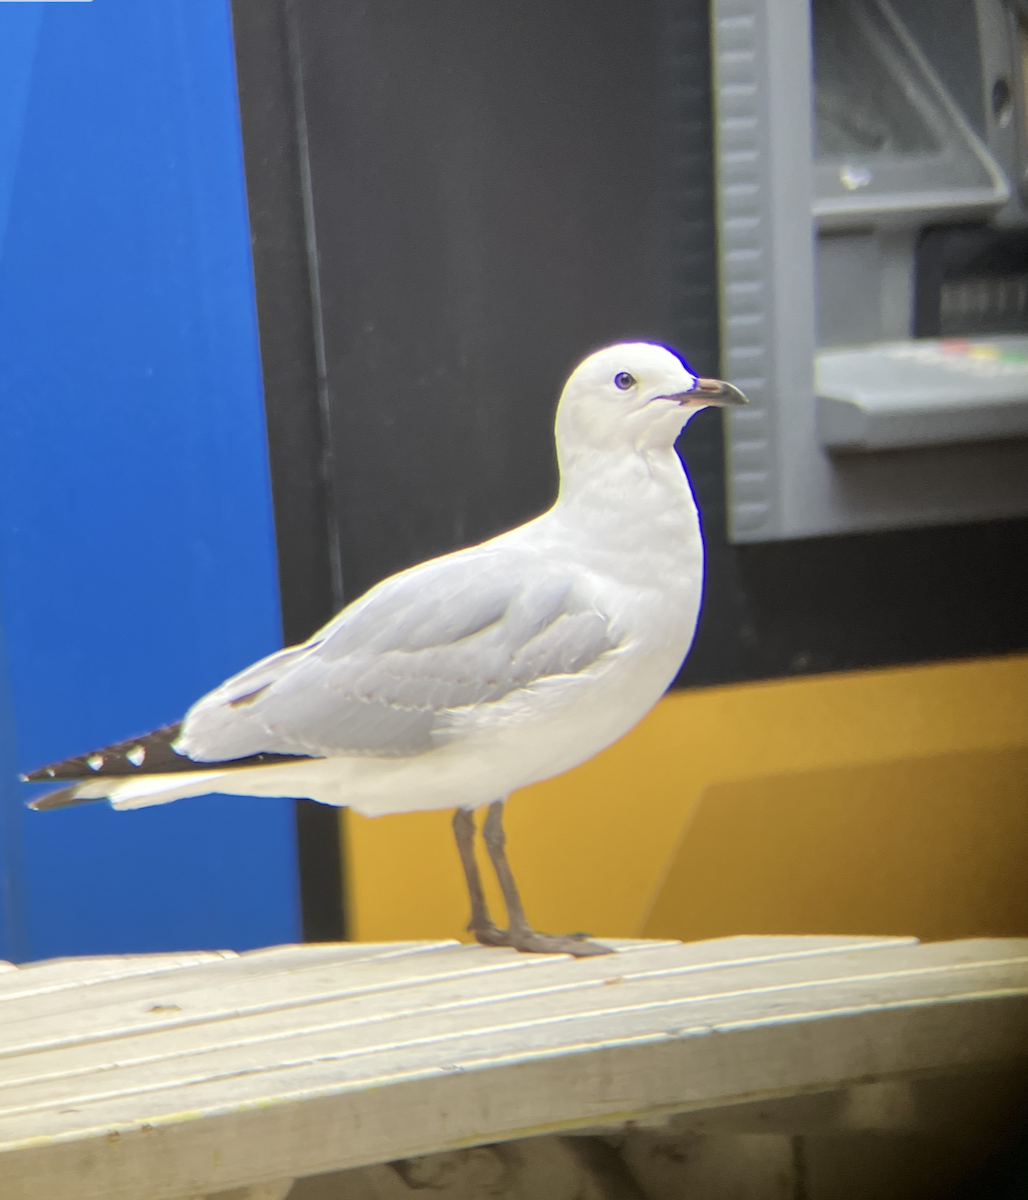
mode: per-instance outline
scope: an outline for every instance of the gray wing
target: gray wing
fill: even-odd
[[[529,552],[475,550],[433,561],[387,580],[341,613],[307,644],[280,652],[237,675],[196,704],[187,715],[176,747],[197,761],[221,761],[263,752],[325,756],[347,754],[402,756],[424,752],[445,738],[447,713],[466,706],[493,702],[547,677],[579,674],[618,645],[608,617],[597,609],[581,576]]]

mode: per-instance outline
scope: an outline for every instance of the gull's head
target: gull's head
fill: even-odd
[[[608,347],[590,355],[572,373],[561,395],[556,426],[558,449],[562,454],[579,449],[645,451],[671,448],[686,423],[700,408],[748,403],[742,392],[724,381],[696,377],[676,355],[662,346],[646,343],[626,343]]]

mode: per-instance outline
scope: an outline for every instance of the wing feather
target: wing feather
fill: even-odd
[[[446,714],[471,705],[495,702],[546,677],[582,673],[617,644],[609,618],[597,609],[574,573],[528,552],[502,555],[476,549],[440,559],[385,581],[347,609],[306,644],[276,654],[236,676],[197,703],[186,716],[176,749],[201,762],[245,757],[254,753],[404,755],[423,753],[445,736]]]

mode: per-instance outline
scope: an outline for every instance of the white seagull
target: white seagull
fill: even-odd
[[[674,678],[692,642],[701,603],[704,550],[696,506],[674,443],[688,419],[705,406],[746,404],[745,396],[729,383],[695,377],[675,354],[659,345],[632,342],[599,350],[578,365],[563,390],[555,418],[560,491],[553,508],[528,523],[473,547],[430,560],[385,580],[343,610],[310,640],[260,660],[199,700],[178,724],[31,772],[28,782],[75,781],[32,802],[31,808],[50,809],[105,798],[117,809],[132,809],[213,792],[312,799],[369,815],[456,807],[453,825],[471,900],[470,930],[483,944],[583,955],[609,952],[583,935],[552,936],[530,928],[505,853],[501,811],[510,792],[578,766],[621,737],[651,709]],[[489,805],[482,832],[509,914],[505,931],[488,914],[474,853],[474,808]]]

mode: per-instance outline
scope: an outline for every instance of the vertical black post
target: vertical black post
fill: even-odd
[[[329,452],[318,349],[320,338],[312,217],[305,186],[302,87],[291,53],[289,14],[284,0],[233,0],[233,19],[275,516],[283,629],[286,645],[302,641],[327,621],[342,603],[339,571],[332,568],[338,542],[332,527]],[[303,934],[306,941],[337,941],[345,936],[339,819],[336,809],[300,799],[296,811]]]

